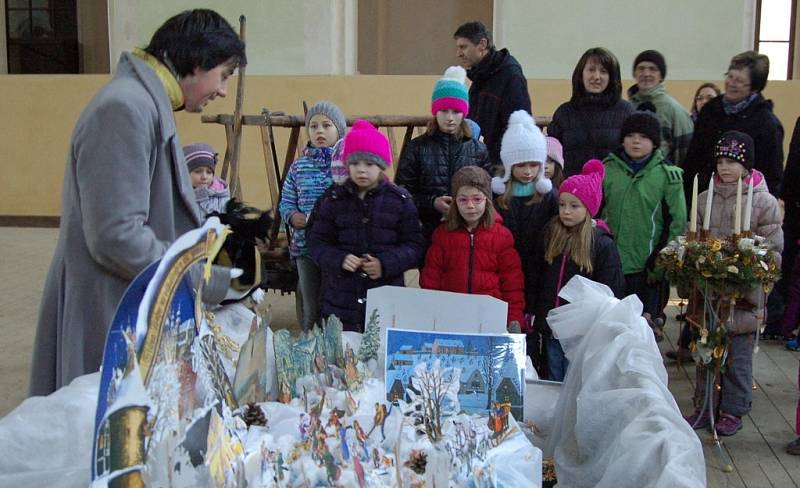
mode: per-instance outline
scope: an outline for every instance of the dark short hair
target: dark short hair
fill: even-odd
[[[572,79],[572,99],[580,98],[587,94],[583,81],[583,71],[589,60],[594,59],[602,65],[609,72],[609,83],[603,94],[613,94],[617,100],[621,97],[622,86],[619,63],[617,59],[612,52],[605,48],[601,47],[595,47],[589,49],[582,55],[573,72]]]
[[[184,77],[193,73],[196,68],[208,71],[233,58],[235,65],[246,63],[244,44],[228,22],[216,12],[208,9],[196,9],[185,11],[170,18],[159,27],[144,50],[174,69],[178,77]]]
[[[751,83],[751,90],[760,92],[766,87],[769,71],[769,59],[767,56],[751,50],[738,54],[731,59],[728,70],[735,69],[747,69],[750,75]]]
[[[476,45],[480,43],[481,39],[487,39],[487,48],[491,48],[493,45],[491,30],[490,32],[483,23],[479,21],[472,21],[463,24],[456,30],[453,36],[455,38],[465,38]]]

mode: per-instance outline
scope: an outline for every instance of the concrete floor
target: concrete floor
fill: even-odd
[[[754,369],[754,381],[759,387],[754,393],[753,411],[746,419],[744,429],[736,436],[725,439],[723,446],[733,460],[734,470],[729,473],[723,472],[717,455],[710,445],[705,445],[708,487],[735,486],[800,486],[800,458],[783,453],[783,445],[794,438],[794,410],[797,397],[797,354],[786,351],[780,342],[763,342]],[[0,262],[0,367],[0,416],[5,415],[27,396],[32,347],[41,293],[57,237],[57,229],[0,227],[0,248],[4,254]],[[685,414],[690,410],[694,376],[692,365],[675,366],[667,365],[670,391]],[[296,327],[294,296],[269,293],[267,299],[272,305],[274,327]],[[677,310],[673,303],[668,312],[667,339],[661,345],[662,350],[670,348],[678,334],[678,327],[673,318]],[[410,284],[417,276],[408,276]],[[706,434],[697,432],[705,441]]]

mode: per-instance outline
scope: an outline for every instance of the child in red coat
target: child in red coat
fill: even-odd
[[[514,247],[514,240],[510,231],[503,226],[491,203],[491,179],[486,171],[476,166],[466,166],[457,171],[451,181],[451,189],[456,205],[451,205],[443,223],[434,231],[431,246],[427,253],[425,263],[420,275],[420,286],[424,288],[464,293],[489,295],[508,302],[507,322],[511,331],[518,331],[523,319],[524,297],[524,277],[519,256]]]

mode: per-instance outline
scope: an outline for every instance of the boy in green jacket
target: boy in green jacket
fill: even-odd
[[[626,119],[622,127],[622,148],[608,155],[604,161],[606,172],[604,183],[604,204],[603,217],[613,232],[621,259],[626,288],[626,295],[636,294],[643,303],[644,316],[652,326],[657,342],[663,338],[662,320],[654,321],[662,315],[658,286],[668,286],[653,270],[657,255],[667,242],[674,239],[684,231],[687,215],[683,187],[683,170],[665,160],[661,148],[661,130],[658,118],[647,112],[636,112]]]

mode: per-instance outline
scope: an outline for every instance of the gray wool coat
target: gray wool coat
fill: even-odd
[[[156,73],[143,61],[127,52],[121,56],[114,78],[97,93],[82,113],[75,127],[66,162],[59,238],[44,288],[34,349],[30,389],[30,395],[47,395],[79,376],[97,371],[101,365],[107,331],[119,301],[132,279],[151,263],[159,259],[176,238],[201,224],[201,218],[179,140],[169,99]],[[223,299],[229,283],[228,268],[216,268],[203,297],[206,302],[217,303]]]

